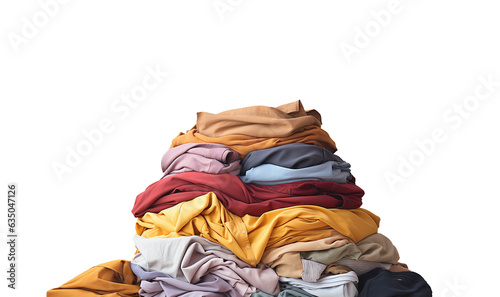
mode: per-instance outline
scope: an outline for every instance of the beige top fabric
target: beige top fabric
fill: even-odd
[[[284,254],[296,252],[299,258],[296,258],[300,260],[300,251],[314,251],[325,250],[329,249],[343,246],[349,243],[354,243],[354,241],[348,237],[343,235],[335,230],[331,230],[330,236],[317,240],[312,241],[298,242],[293,243],[285,245],[279,247],[266,249],[261,260],[265,264],[269,266],[273,266],[273,262],[279,260]]]
[[[348,238],[342,238],[343,235],[332,233],[331,237],[319,240],[308,242],[298,242],[267,250],[262,259],[263,263],[273,268],[279,276],[283,276],[296,278],[300,278],[303,272],[303,264],[301,260],[304,259],[324,264],[329,265],[341,259],[348,259],[359,260],[360,267],[364,267],[362,262],[382,263],[397,264],[399,259],[399,254],[396,248],[388,238],[379,232],[368,236],[355,244]],[[331,266],[331,270],[325,273],[337,274],[346,272],[343,266]]]
[[[245,135],[255,137],[287,137],[298,132],[304,131],[305,127],[313,125],[321,128],[321,115],[315,110],[306,111],[299,100],[287,104],[276,107],[258,106],[253,106],[230,110],[215,114],[204,112],[198,112],[196,125],[198,132],[206,136],[213,137],[220,137],[230,135]]]

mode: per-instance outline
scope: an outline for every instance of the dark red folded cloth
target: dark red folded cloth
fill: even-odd
[[[166,177],[148,186],[145,191],[137,196],[132,212],[135,217],[141,217],[147,212],[157,213],[184,201],[188,201],[212,191],[227,209],[234,214],[241,216],[248,214],[254,216],[259,216],[265,212],[276,209],[300,205],[314,205],[329,208],[338,208],[349,209],[361,207],[362,202],[363,190],[354,183],[355,179],[345,184],[341,184],[329,181],[299,181],[290,183],[274,185],[256,185],[243,183],[238,176],[230,174],[210,174],[199,172],[185,172]]]

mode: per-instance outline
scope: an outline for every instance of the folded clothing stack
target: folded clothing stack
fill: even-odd
[[[321,114],[315,110],[306,111],[299,100],[279,107],[253,106],[213,114],[198,112],[196,125],[190,130],[177,136],[161,161],[163,176],[137,196],[132,212],[137,219],[134,241],[137,252],[131,261],[117,260],[94,267],[61,287],[50,290],[46,296],[255,296],[432,296],[431,289],[422,277],[399,262],[399,252],[389,239],[378,232],[380,218],[368,210],[361,208],[364,192],[356,183],[349,164],[336,155],[336,144],[321,127]],[[116,266],[129,266],[117,272]],[[102,283],[103,288],[96,288],[95,283]],[[86,287],[85,282],[94,283]]]

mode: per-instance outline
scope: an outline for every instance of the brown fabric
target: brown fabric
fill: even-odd
[[[360,265],[366,261],[376,263],[389,263],[396,264],[399,259],[399,255],[397,249],[387,237],[382,234],[377,233],[367,236],[356,244],[348,238],[342,235],[332,233],[331,237],[314,241],[293,243],[280,247],[266,250],[262,259],[263,263],[273,268],[279,276],[300,278],[304,269],[302,263],[301,259],[304,259],[328,265],[327,269],[324,273],[337,274],[349,272],[342,266],[332,263],[341,259],[352,259],[359,260]],[[399,266],[393,269],[400,268]]]
[[[277,107],[257,106],[253,106],[230,110],[215,114],[204,112],[197,112],[197,122],[196,126],[199,133],[210,137],[219,137],[231,135],[245,135],[255,137],[287,137],[298,132],[304,131],[307,126],[314,125],[321,128],[321,117],[319,113],[315,111],[305,111],[300,100]]]
[[[407,271],[411,271],[405,263],[399,263],[391,265],[389,271],[394,272],[400,272]]]
[[[390,239],[380,233],[375,233],[363,239],[357,243],[357,247],[361,250],[362,255],[357,259],[360,260],[378,262],[389,263],[396,264],[400,257],[397,249],[390,240]]]
[[[303,266],[300,258],[300,254],[296,253],[287,253],[273,263],[270,267],[274,269],[277,275],[280,276],[295,278],[301,278],[303,271]]]
[[[352,270],[348,268],[340,265],[334,264],[330,264],[325,269],[323,273],[326,274],[335,274],[333,275],[339,274],[343,274],[351,271]]]
[[[296,253],[300,263],[300,251],[310,251],[325,250],[340,247],[345,245],[349,243],[354,243],[354,241],[348,237],[341,234],[337,230],[332,230],[329,236],[315,241],[297,242],[289,244],[279,247],[266,249],[261,260],[265,264],[271,266],[276,261],[284,255],[288,253]]]
[[[262,258],[261,261],[268,266],[273,268],[279,276],[282,276],[296,278],[301,278],[303,269],[300,252],[302,251],[317,250],[323,250],[343,246],[353,242],[350,238],[341,234],[335,230],[332,230],[330,236],[318,240],[292,243],[279,247],[266,249]]]
[[[95,266],[84,272],[57,288],[52,289],[47,292],[47,297],[71,297],[75,296],[80,297],[100,296],[115,297],[131,296],[138,297],[138,292],[140,288],[138,280],[130,268],[130,261],[122,260],[115,260]]]
[[[359,260],[362,261],[378,262],[396,264],[399,259],[399,254],[396,248],[387,237],[380,233],[376,233],[368,236],[355,244],[352,243],[337,247],[320,250],[301,251],[301,258],[325,264],[329,264],[337,261],[342,258]]]
[[[264,149],[297,142],[311,144],[320,146],[332,152],[337,150],[335,142],[330,138],[329,134],[318,126],[311,125],[304,128],[304,131],[293,134],[287,137],[278,138],[255,137],[243,135],[230,135],[219,137],[212,137],[206,136],[198,132],[196,128],[191,129],[185,133],[181,133],[176,137],[172,141],[171,147],[175,147],[187,143],[216,143],[223,144],[240,154],[241,159],[244,159],[248,153],[255,150]]]
[[[302,274],[304,270],[300,255],[301,254],[293,252],[294,253],[287,253],[282,256],[278,260],[274,261],[270,267],[274,269],[277,275],[286,277],[295,278],[302,278]],[[351,271],[351,269],[340,265],[334,264],[330,264],[324,270],[323,274],[342,274]]]
[[[293,102],[281,105],[282,106],[275,107],[278,109],[284,112],[293,117],[304,116],[305,114],[313,116],[317,118],[321,125],[322,121],[321,116],[319,112],[313,109],[312,110],[308,110],[304,112],[304,109],[300,100],[298,100]]]

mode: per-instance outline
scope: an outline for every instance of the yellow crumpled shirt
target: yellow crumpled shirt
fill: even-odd
[[[370,235],[378,232],[380,218],[369,211],[361,208],[353,209],[331,209],[310,205],[304,205],[278,209],[264,213],[259,217],[247,215],[240,217],[228,211],[218,199],[214,193],[211,192],[188,201],[183,202],[157,213],[147,213],[136,221],[136,230],[137,234],[147,238],[156,237],[172,238],[196,235],[225,246],[241,259],[254,267],[259,263],[266,248],[277,247],[296,242],[316,240],[330,236],[332,228],[356,242]]]

